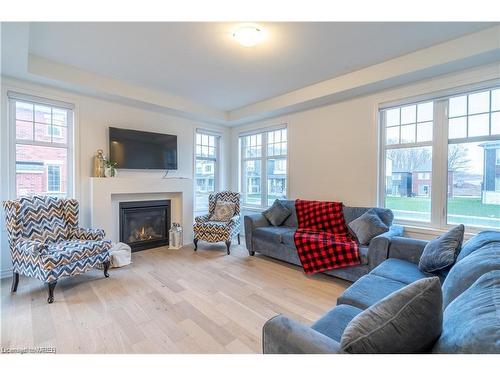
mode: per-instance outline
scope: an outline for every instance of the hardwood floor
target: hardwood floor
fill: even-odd
[[[350,283],[325,275],[305,276],[300,268],[257,255],[250,258],[244,246],[233,246],[231,254],[227,257],[224,244],[216,245],[200,243],[198,253],[188,246],[178,250],[160,248],[134,253],[132,265],[119,269],[110,269],[110,278],[104,279],[102,271],[93,270],[85,274],[62,280],[56,286],[54,304],[46,304],[47,290],[41,282],[21,276],[17,293],[10,294],[11,279],[3,279],[1,283],[1,347],[8,348],[54,347],[57,353],[261,353],[261,329],[266,320],[280,313],[285,314],[308,324],[315,320],[335,304],[337,298]]]

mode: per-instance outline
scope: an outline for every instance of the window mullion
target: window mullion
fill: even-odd
[[[448,100],[439,100],[434,103],[434,118],[432,172],[431,207],[431,226],[437,228],[442,228],[446,227],[446,216],[447,204],[448,182],[448,119],[447,112]]]

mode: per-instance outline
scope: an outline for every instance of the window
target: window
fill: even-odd
[[[14,143],[15,151],[15,189],[17,197],[36,194],[46,194],[63,197],[71,195],[72,185],[72,147],[71,140],[73,117],[72,106],[66,103],[54,102],[20,95],[9,92],[12,126],[15,137]]]
[[[195,178],[196,182],[195,203],[195,211],[204,211],[208,212],[208,203],[209,195],[216,191],[218,183],[217,170],[219,139],[219,135],[209,134],[201,131],[197,131],[195,145]]]
[[[242,200],[243,204],[247,206],[266,207],[272,205],[275,199],[284,199],[287,195],[287,128],[281,128],[276,130],[272,130],[240,137],[241,167],[241,182]]]
[[[61,169],[59,165],[48,165],[47,168],[47,191],[50,192],[55,192],[57,193],[61,191]]]
[[[463,224],[474,227],[500,228],[500,170],[498,166],[500,157],[500,88],[489,90],[482,90],[434,100],[380,110],[380,119],[382,132],[384,163],[380,168],[384,173],[381,190],[381,199],[385,206],[393,210],[397,219],[403,222],[416,222],[421,224],[445,229],[448,225]]]

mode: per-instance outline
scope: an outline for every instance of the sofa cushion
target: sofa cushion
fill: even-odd
[[[436,272],[447,268],[453,265],[460,250],[464,235],[465,226],[461,224],[451,229],[447,232],[433,240],[429,241],[425,247],[419,262],[419,268],[425,272]]]
[[[262,213],[271,224],[275,226],[279,226],[283,224],[286,219],[290,216],[292,212],[279,201],[281,200],[276,199],[271,207],[266,210]]]
[[[364,310],[348,305],[339,305],[329,311],[311,326],[311,328],[339,342],[343,333],[345,328],[354,317]]]
[[[357,307],[361,309],[365,309],[379,301],[390,294],[406,286],[408,284],[372,274],[369,274],[362,277],[349,287],[344,292],[337,300],[337,305],[346,304]]]
[[[491,243],[482,247],[481,251],[477,251],[462,259],[453,266],[450,271],[442,286],[443,296],[443,306],[445,307],[466,290],[480,277],[487,272],[494,270],[500,270],[500,244]]]
[[[500,231],[482,231],[464,243],[457,257],[456,262],[458,262],[470,254],[486,245],[491,243],[495,243],[500,244]]]
[[[282,243],[285,245],[294,249],[296,249],[294,239],[294,235],[296,231],[295,229],[290,229],[292,228],[287,227],[288,230],[282,234]]]
[[[384,223],[373,209],[371,209],[356,219],[355,219],[348,224],[349,229],[354,233],[359,243],[363,245],[367,245],[371,239],[379,235],[388,231],[389,227]]]
[[[500,316],[499,312],[500,304],[499,298],[500,282],[500,271],[496,270],[483,275],[468,289],[449,304],[444,311],[443,318],[443,332],[433,349],[433,353],[500,353]]]
[[[288,227],[279,227],[269,226],[267,227],[259,227],[254,230],[253,235],[256,238],[276,243],[283,243],[283,236],[291,231],[294,232]]]
[[[376,275],[407,284],[409,284],[420,279],[428,277],[435,276],[433,274],[427,273],[421,271],[416,264],[404,260],[393,258],[389,258],[372,270],[370,274]]]
[[[438,277],[432,277],[419,280],[391,294],[352,319],[345,329],[341,339],[341,351],[348,353],[421,353],[430,350],[442,331],[442,298],[440,284]]]

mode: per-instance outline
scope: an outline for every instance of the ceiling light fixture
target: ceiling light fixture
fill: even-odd
[[[263,29],[259,27],[252,26],[246,25],[247,26],[242,26],[236,29],[233,33],[233,38],[239,43],[243,46],[248,47],[252,47],[262,41],[265,35]]]

